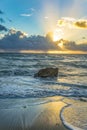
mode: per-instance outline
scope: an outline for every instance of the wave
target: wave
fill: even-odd
[[[79,63],[74,61],[61,61],[58,63],[65,65],[63,66],[67,66],[77,68],[85,68],[83,69],[87,68],[87,60],[86,62],[82,61],[79,61]],[[55,59],[54,62],[55,64]]]
[[[44,80],[44,79],[41,81],[45,84],[56,85],[60,85],[70,87],[75,87],[86,88],[87,90],[87,85],[79,84],[81,83],[77,84],[71,83],[59,82],[53,81],[53,80],[52,78],[50,82],[50,78],[46,79],[48,80]]]
[[[64,106],[61,111],[60,114],[60,116],[61,120],[65,127],[69,129],[70,130],[83,130],[83,129],[76,127],[72,125],[66,121],[63,115],[63,113],[65,109],[66,108],[70,106],[70,104],[69,104],[65,106]]]
[[[78,104],[77,102],[75,106],[75,104],[71,104],[67,103],[67,105],[62,108],[60,114],[61,121],[63,122],[64,126],[70,130],[84,130],[82,129],[86,130],[87,128],[87,124],[86,126],[87,120],[87,116],[85,116],[87,111],[87,106],[85,102],[85,105],[84,103],[82,107],[80,101]]]
[[[37,89],[33,90],[35,89],[29,89],[31,90],[27,89],[23,91],[23,89],[21,92],[21,89],[15,90],[15,88],[12,88],[14,89],[3,91],[4,92],[0,92],[0,98],[40,98],[44,97],[59,96],[71,97],[75,97],[78,98],[76,97],[81,98],[87,98],[87,92],[86,94],[85,90],[81,92],[82,91],[77,89],[72,90],[74,89],[64,90],[63,89],[61,90],[62,89],[56,90],[51,90]]]
[[[6,70],[8,69],[4,70],[1,70],[0,72],[0,76],[30,76],[31,74],[30,75],[30,70],[26,69],[23,69],[23,67],[21,69],[17,69],[9,70],[11,69]]]
[[[87,86],[83,84],[68,83],[64,82],[59,82],[55,79],[49,79],[51,78],[44,79],[38,78],[34,78],[31,76],[22,76],[24,77],[19,76],[15,77],[16,76],[10,76],[12,77],[6,76],[8,77],[0,77],[0,98],[28,98],[32,97],[36,98],[45,97],[53,96],[57,96],[61,95],[59,96],[74,97],[82,97],[87,98]]]
[[[86,79],[87,75],[86,71],[87,63],[87,54],[86,56],[80,55],[48,55],[22,54],[3,54],[5,55],[1,55],[0,60],[1,61],[0,68],[0,97],[3,98],[18,98],[23,97],[21,98],[32,97],[43,97],[59,95],[71,97],[71,96],[76,97],[87,97],[87,83]],[[47,67],[58,67],[59,69],[59,74],[58,79],[49,79],[33,78],[34,74],[40,69]]]

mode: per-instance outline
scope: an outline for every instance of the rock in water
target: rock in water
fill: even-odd
[[[38,72],[33,76],[36,77],[40,77],[44,78],[49,77],[57,77],[58,75],[58,68],[47,68],[39,70],[39,72]]]

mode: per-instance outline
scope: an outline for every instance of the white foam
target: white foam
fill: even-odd
[[[63,113],[65,109],[66,108],[70,106],[70,104],[69,104],[64,107],[62,109],[60,113],[60,117],[62,121],[62,122],[66,128],[68,128],[70,130],[84,130],[82,129],[72,125],[66,121],[63,115]]]

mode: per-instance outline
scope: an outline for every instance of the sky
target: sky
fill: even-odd
[[[86,50],[82,48],[87,48],[87,0],[0,0],[0,50],[20,50],[21,51],[26,50],[27,47],[25,47],[24,42],[28,44],[28,41],[30,44],[30,36],[33,35],[38,35],[43,36],[43,37],[38,37],[38,36],[32,40],[33,47],[29,45],[29,50],[35,50],[35,45],[36,47],[37,45],[36,50],[42,51],[44,50],[48,51],[55,50],[56,47],[58,51],[76,51],[81,51],[87,54],[87,50]],[[20,49],[18,44],[18,49],[17,48],[16,42],[20,43]],[[42,46],[44,46],[43,50],[42,47],[40,48],[41,45],[38,44],[38,42],[41,42]],[[12,43],[12,39],[14,40],[14,45],[15,43],[16,49]],[[44,45],[44,43],[44,38],[45,36],[45,41],[48,44]],[[38,41],[36,45],[34,39]],[[80,47],[77,46],[81,45],[80,46]],[[6,43],[7,40],[7,45]],[[73,45],[71,44],[74,43]],[[23,48],[24,45],[24,50]],[[53,50],[52,48],[53,45]]]

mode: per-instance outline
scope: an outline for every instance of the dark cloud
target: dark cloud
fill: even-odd
[[[4,26],[0,24],[0,31],[7,31],[8,29]]]
[[[63,47],[68,50],[77,51],[85,51],[86,53],[87,49],[87,44],[85,43],[77,44],[73,41],[67,41],[67,42],[63,44]]]
[[[0,38],[0,50],[7,51],[18,51],[27,50],[25,51],[29,50],[46,51],[44,52],[51,50],[56,51],[54,50],[59,51],[66,51],[64,50],[68,51],[66,50],[71,51],[80,51],[87,52],[87,44],[85,43],[77,44],[73,41],[69,41],[65,40],[62,39],[56,42],[51,41],[53,40],[49,40],[50,38],[48,36],[50,35],[45,36],[47,37],[42,36],[32,36],[28,37],[25,33],[20,31],[16,31],[15,29],[11,29],[1,40]],[[60,43],[62,44],[62,48],[61,49]]]
[[[0,22],[3,23],[5,23],[5,20],[2,18],[0,18]],[[7,17],[8,18],[4,18],[6,19],[10,22],[12,22],[12,20],[11,19]],[[1,10],[0,9],[0,14],[4,14],[5,13]]]
[[[82,39],[86,39],[86,37],[82,37]]]
[[[5,20],[2,18],[0,18],[0,22],[3,23],[5,23]]]
[[[1,10],[0,9],[0,14],[4,14],[5,13]]]
[[[77,27],[82,28],[87,28],[87,20],[78,20],[80,21],[77,21],[73,24]]]
[[[0,48],[1,50],[10,51],[14,51],[29,50],[40,50],[45,51],[52,50],[56,50],[59,48],[56,46],[57,45],[47,39],[46,37],[41,36],[37,35],[39,36],[33,36],[27,37],[26,34],[20,31],[12,30],[10,30],[8,34],[3,37],[0,41]]]

